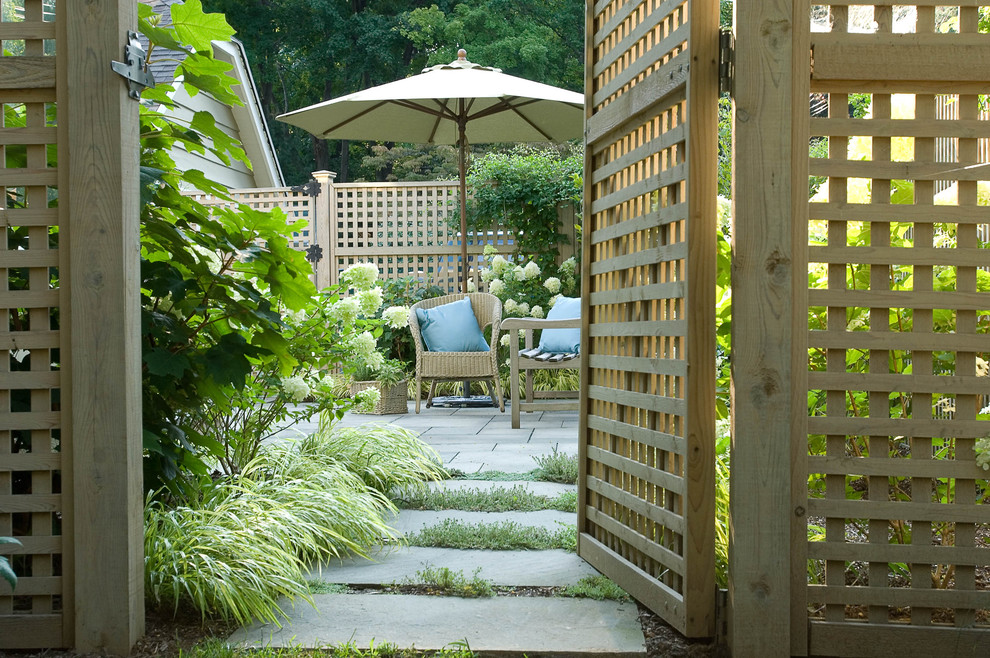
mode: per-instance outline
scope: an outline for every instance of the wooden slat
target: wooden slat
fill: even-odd
[[[63,618],[61,614],[46,614],[44,615],[0,615],[0,636],[3,648],[16,649],[38,649],[39,639],[47,647],[62,647],[66,646],[62,628]]]
[[[54,22],[34,21],[20,21],[18,22],[0,22],[0,39],[5,40],[25,40],[56,39],[56,26]]]
[[[811,306],[823,306],[881,308],[942,309],[972,310],[976,311],[990,309],[990,293],[950,291],[886,291],[864,290],[827,290],[813,289],[808,292],[808,301]]]
[[[0,209],[0,218],[6,226],[58,226],[58,210],[45,208],[44,209],[32,208],[27,209]]]
[[[582,557],[599,571],[613,580],[638,601],[655,610],[663,610],[669,617],[671,625],[683,633],[686,629],[682,596],[656,579],[654,574],[647,573],[631,562],[615,554],[589,534],[580,533],[578,540]]]
[[[912,544],[884,544],[814,541],[808,543],[808,557],[814,559],[872,562],[924,563],[931,564],[964,564],[979,566],[987,564],[990,559],[990,549],[973,547],[932,545],[928,546]],[[923,605],[920,600],[902,605]],[[984,590],[981,595],[990,597],[990,591]],[[990,602],[982,607],[990,608]],[[951,605],[938,602],[936,605]],[[917,587],[907,591],[918,591]],[[856,601],[851,597],[850,602]]]
[[[684,23],[655,43],[647,51],[643,46],[648,44],[637,44],[636,53],[633,57],[627,52],[623,62],[624,66],[618,74],[613,77],[595,93],[596,104],[606,99],[631,83],[640,84],[637,78],[646,77],[659,73],[662,67],[652,70],[657,63],[674,51],[680,48],[682,52],[673,58],[685,55],[685,59],[689,59],[687,44],[690,27],[689,23]],[[599,75],[609,67],[596,65],[594,74]]]
[[[810,119],[810,133],[815,136],[848,136],[936,138],[990,138],[990,121],[982,120],[967,120],[937,121],[929,120],[861,118],[814,118]]]
[[[665,527],[677,534],[682,535],[685,527],[685,521],[683,517],[627,492],[613,485],[593,477],[589,476],[587,484],[588,488],[603,497],[629,510]]]
[[[683,454],[685,446],[684,438],[675,435],[597,416],[593,416],[588,419],[588,428],[621,438],[637,442],[658,449]]]
[[[816,158],[810,161],[809,174],[815,176],[858,178],[881,180],[943,180],[978,181],[990,178],[990,163],[965,165],[955,163],[925,162],[879,162],[875,160],[831,160]]]
[[[990,66],[990,38],[986,35],[951,34],[862,34],[816,33],[810,38],[813,54],[812,81],[840,81],[854,87],[856,81],[897,81],[901,82],[934,81],[949,86],[957,82],[987,82],[986,72]]]
[[[53,186],[57,185],[57,170],[48,168],[8,168],[6,169],[0,169],[0,185],[11,187],[20,186]]]
[[[945,478],[976,478],[980,475],[978,466],[972,461],[916,459],[873,457],[809,456],[808,461],[809,474],[853,474],[864,476]]]
[[[62,499],[60,494],[50,494],[46,495],[33,494],[29,495],[0,495],[0,508],[6,513],[33,512],[56,512],[61,511],[61,501]]]
[[[58,576],[48,576],[46,577],[22,577],[18,578],[16,590],[12,590],[9,584],[4,580],[0,580],[0,596],[10,596],[14,594],[18,596],[46,596],[61,595],[62,591],[62,578]]]
[[[984,352],[987,347],[986,337],[979,335],[963,335],[952,333],[930,333],[890,332],[883,334],[861,331],[846,331],[844,329],[836,331],[808,331],[809,346],[830,349],[880,349],[922,351],[957,351]]]
[[[588,385],[588,395],[590,399],[599,400],[616,404],[629,406],[664,414],[683,416],[686,412],[687,407],[684,399],[673,398],[618,389],[609,388],[596,385]]]
[[[612,337],[625,336],[682,336],[686,334],[687,325],[685,321],[677,320],[670,321],[651,321],[604,323],[592,325],[589,329],[589,335],[593,337],[608,336]]]
[[[808,600],[824,603],[853,605],[908,606],[969,608],[990,608],[990,591],[967,591],[956,589],[934,589],[895,587],[865,587],[861,586],[831,587],[816,585],[808,585]]]
[[[58,250],[0,250],[0,267],[7,268],[54,267],[58,266]]]
[[[650,158],[658,152],[666,150],[678,144],[682,144],[687,139],[687,128],[685,124],[680,124],[672,129],[661,133],[656,140],[646,142],[595,170],[594,174],[593,183],[598,184],[630,167]]]
[[[808,382],[811,389],[893,392],[915,392],[982,395],[990,393],[987,377],[950,375],[941,376],[937,375],[888,374],[810,372]]]
[[[654,229],[675,222],[684,220],[688,211],[686,204],[682,203],[676,203],[669,206],[659,208],[643,215],[627,219],[608,226],[592,230],[590,234],[585,237],[592,245],[597,245],[609,240],[614,240],[641,231]]]
[[[16,413],[0,413],[0,428],[7,429],[30,430],[47,430],[56,428],[61,425],[61,414],[57,412],[20,412]]]
[[[687,288],[685,283],[681,281],[650,284],[633,288],[622,288],[615,290],[591,292],[591,305],[598,306],[610,304],[630,303],[638,301],[644,298],[651,299],[679,299],[685,297]]]
[[[59,306],[59,292],[56,290],[48,290],[40,291],[29,290],[25,291],[0,291],[0,308],[42,308]]]
[[[990,422],[975,420],[968,421],[944,419],[906,418],[826,417],[815,416],[808,419],[808,431],[813,434],[825,434],[855,436],[883,436],[980,438],[987,434]]]
[[[649,111],[663,108],[662,103],[673,103],[676,93],[685,87],[688,76],[687,58],[679,56],[672,59],[643,81],[609,103],[586,121],[585,139],[593,149],[613,132],[630,122],[630,117],[639,117]],[[602,101],[594,99],[593,103],[597,106]]]
[[[56,128],[52,127],[40,127],[6,128],[0,127],[0,145],[54,144],[56,141]],[[0,23],[1,28],[4,24]]]
[[[912,247],[908,248],[890,247],[833,247],[809,247],[809,263],[840,263],[938,266],[942,265],[957,266],[986,267],[990,262],[987,249],[940,248],[930,248]]]
[[[588,520],[592,523],[636,550],[654,560],[663,564],[679,575],[684,575],[685,560],[682,556],[652,541],[648,538],[596,509],[589,506],[586,511]]]
[[[823,203],[818,202],[809,204],[811,219],[847,221],[896,222],[948,222],[964,224],[982,224],[987,222],[986,207],[980,206],[930,205],[917,205],[891,204],[885,205],[854,203]]]
[[[814,654],[853,658],[885,658],[889,656],[938,656],[942,658],[959,658],[990,655],[990,632],[982,628],[956,628],[949,626],[912,627],[901,624],[865,624],[853,622],[830,622],[812,621],[809,627],[810,649]]]
[[[592,202],[592,213],[597,213],[637,198],[651,195],[658,189],[679,184],[684,180],[686,170],[683,165],[677,164],[633,184],[627,185],[613,193],[605,195]]]
[[[667,490],[682,496],[686,491],[685,480],[681,474],[673,474],[652,466],[636,461],[625,456],[606,451],[596,446],[588,446],[588,458],[632,476],[644,482]]]
[[[944,522],[952,521],[966,523],[985,523],[987,519],[986,507],[981,505],[944,504],[934,503],[875,501],[819,499],[808,499],[808,514],[814,516],[823,516],[850,519],[863,519],[902,520]]]
[[[42,56],[3,57],[4,66],[0,68],[0,90],[17,89],[29,89],[50,88],[55,86],[55,58]]]
[[[56,388],[60,385],[60,373],[57,371],[41,372],[25,371],[15,371],[13,372],[0,372],[0,388],[15,389],[33,389]]]
[[[60,333],[57,331],[25,331],[23,332],[0,332],[0,348],[13,350],[22,349],[48,349],[60,347]]]
[[[626,357],[601,354],[595,354],[589,357],[591,367],[603,370],[614,370],[680,377],[685,377],[687,373],[687,366],[683,360],[640,357]]]
[[[50,555],[61,554],[63,550],[63,544],[62,537],[56,536],[42,536],[22,536],[16,537],[22,545],[4,545],[3,549],[0,553],[8,555]]]

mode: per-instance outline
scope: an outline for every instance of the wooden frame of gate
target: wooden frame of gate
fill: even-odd
[[[583,281],[582,377],[580,438],[581,482],[578,511],[578,554],[689,636],[712,636],[715,629],[714,532],[714,331],[716,110],[718,58],[717,3],[712,0],[601,0],[587,4],[586,152]]]
[[[990,434],[986,411],[990,287],[979,272],[990,266],[990,209],[977,184],[990,179],[978,142],[990,138],[990,121],[980,116],[980,95],[990,92],[990,34],[979,33],[980,3],[958,3],[955,31],[936,31],[937,2],[873,6],[856,8],[873,14],[854,25],[851,1],[819,6],[826,19],[812,33],[809,2],[763,3],[740,0],[736,7],[734,257],[732,524],[730,563],[730,646],[736,655],[785,656],[987,655],[990,651],[990,590],[978,588],[977,573],[989,564],[986,474],[975,464],[975,440]],[[809,92],[829,94],[829,117],[809,117]],[[869,95],[870,118],[853,118],[848,107],[852,94]],[[828,157],[808,159],[810,141],[828,140]],[[824,194],[808,201],[809,175],[824,178]],[[940,106],[948,102],[959,107],[958,120],[940,119]],[[808,284],[808,265],[826,275]]]
[[[24,15],[0,24],[0,39],[16,53],[0,60],[0,107],[11,120],[0,126],[0,212],[4,234],[0,244],[0,305],[6,318],[0,337],[5,356],[0,361],[0,536],[15,536],[23,546],[1,546],[19,573],[16,590],[0,579],[0,649],[67,647],[126,655],[144,629],[140,373],[138,191],[138,104],[128,96],[127,83],[111,70],[111,60],[123,60],[128,31],[137,28],[136,3],[128,0],[58,1],[53,17],[42,0],[24,0]]]

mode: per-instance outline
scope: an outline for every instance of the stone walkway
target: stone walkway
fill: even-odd
[[[433,650],[462,643],[487,656],[646,656],[636,603],[565,598],[506,596],[484,599],[370,593],[314,595],[315,609],[302,601],[286,611],[290,620],[281,627],[263,623],[237,631],[230,639],[233,644],[252,647],[315,647],[346,643],[365,648],[390,643],[400,647]],[[523,413],[521,430],[511,430],[510,415],[491,408],[431,408],[414,415],[411,403],[409,415],[367,416],[348,413],[340,423],[350,426],[371,422],[393,423],[414,430],[440,453],[446,467],[468,474],[486,471],[525,473],[537,467],[533,457],[551,454],[553,450],[569,454],[577,454],[577,414],[573,412]],[[426,567],[447,567],[470,578],[479,567],[479,576],[501,586],[564,586],[598,573],[574,554],[564,551],[491,551],[404,547],[379,550],[368,559],[354,558],[313,569],[312,577],[326,582],[365,586],[386,585],[411,579]],[[392,525],[406,534],[449,518],[476,521],[510,520],[519,524],[558,528],[560,523],[576,523],[574,513],[542,512],[487,513],[454,511],[428,512],[403,510]],[[552,497],[575,486],[532,482],[453,480],[438,485],[450,488],[508,488],[519,485]],[[300,425],[283,435],[313,431],[315,425]]]

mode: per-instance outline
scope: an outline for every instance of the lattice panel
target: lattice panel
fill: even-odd
[[[299,232],[293,232],[290,244],[294,249],[305,251],[313,242],[316,234],[314,202],[314,198],[302,192],[294,191],[290,188],[231,189],[230,195],[235,203],[224,201],[213,196],[196,193],[189,194],[205,205],[210,206],[243,204],[260,211],[270,211],[275,208],[281,208],[290,222],[304,220],[308,223]]]
[[[829,116],[811,119],[812,144],[827,145],[827,156],[811,159],[809,171],[819,189],[810,206],[808,520],[814,539],[808,542],[811,652],[835,655],[883,655],[894,646],[941,654],[974,646],[990,624],[990,496],[985,473],[975,465],[976,440],[990,435],[990,380],[987,363],[990,358],[990,232],[990,171],[982,144],[990,135],[984,96],[990,89],[984,62],[960,55],[990,50],[990,38],[978,27],[988,7],[962,6],[852,7],[833,5],[813,15],[812,40],[815,51],[812,91],[829,93]],[[908,635],[908,627],[924,627],[927,633]]]
[[[448,225],[448,217],[457,216],[458,200],[458,186],[456,182],[431,182],[427,183],[357,183],[336,185],[331,220],[332,281],[336,281],[339,273],[354,263],[371,262],[377,265],[383,279],[396,279],[411,276],[420,277],[452,292],[459,290],[461,279],[461,252],[459,232]],[[507,254],[512,250],[512,242],[495,231],[481,235],[468,234],[468,256],[473,262],[473,278],[479,283],[477,268],[486,243],[491,243]]]
[[[18,577],[16,591],[0,579],[0,648],[31,646],[60,646],[62,639],[63,562],[61,480],[59,314],[58,265],[58,230],[55,104],[55,41],[54,2],[26,0],[4,5],[0,35],[5,56],[0,61],[0,123],[0,213],[4,234],[0,247],[0,267],[5,283],[0,290],[0,307],[7,319],[0,335],[6,353],[0,363],[0,534],[21,540],[23,547],[0,546],[0,552],[7,555]]]
[[[588,128],[588,163],[590,218],[585,225],[587,319],[586,378],[582,387],[587,411],[582,438],[585,476],[578,552],[685,634],[702,635],[713,633],[714,578],[713,521],[713,445],[714,391],[714,261],[706,261],[714,247],[714,178],[691,178],[691,120],[714,129],[714,115],[695,105],[686,65],[691,56],[689,15],[693,7],[714,40],[716,32],[699,2],[616,2],[596,4],[591,29],[594,38],[591,94],[595,111]],[[706,216],[689,190],[708,191],[711,214]],[[714,108],[715,90],[710,88],[710,104]],[[692,303],[701,311],[688,314]]]

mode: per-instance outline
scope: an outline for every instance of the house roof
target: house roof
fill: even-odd
[[[285,182],[251,71],[243,44],[235,38],[228,42],[212,41],[215,57],[232,65],[230,73],[241,84],[234,86],[234,91],[241,99],[243,106],[230,108],[237,122],[241,141],[257,177],[276,187],[284,186]],[[157,82],[172,83],[175,79],[175,70],[188,54],[182,51],[156,47],[148,67]],[[172,27],[171,6],[180,0],[139,0],[161,16],[159,27]],[[141,40],[147,48],[147,39],[141,34]]]

